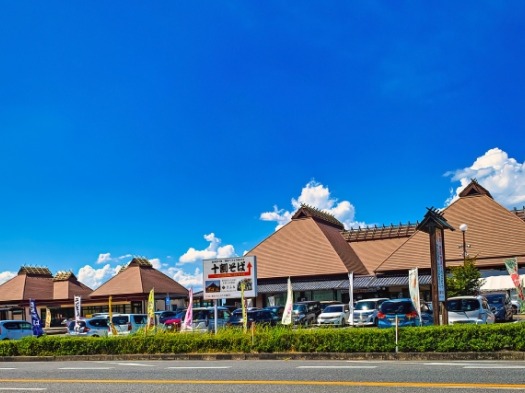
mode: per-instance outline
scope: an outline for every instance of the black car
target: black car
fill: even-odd
[[[249,311],[245,314],[247,314],[247,325],[250,326],[254,323],[257,325],[267,325],[274,326],[281,322],[281,318],[276,314],[271,311],[264,309],[259,310]],[[230,318],[226,324],[228,326],[243,326],[243,318],[242,311],[235,311],[230,317]]]
[[[319,301],[304,301],[300,302],[293,303],[292,313],[293,323],[296,325],[312,325],[317,323],[317,317],[322,313],[321,307]]]
[[[268,310],[278,315],[281,319],[284,312],[284,306],[270,306],[263,309],[264,310]]]
[[[514,317],[513,316],[512,305],[511,300],[509,296],[506,292],[499,292],[497,293],[484,294],[484,298],[485,297],[495,317],[495,320],[501,322],[512,321]]]

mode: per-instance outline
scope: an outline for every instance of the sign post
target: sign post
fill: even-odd
[[[432,284],[432,301],[434,325],[440,325],[440,308],[442,308],[442,324],[448,324],[448,316],[445,308],[440,305],[446,301],[446,290],[445,279],[446,269],[445,258],[444,229],[456,230],[447,222],[442,213],[432,207],[427,212],[422,222],[418,225],[416,229],[429,234],[430,244],[430,256]]]
[[[245,256],[241,257],[203,260],[203,300],[214,300],[215,310],[215,331],[217,331],[217,308],[219,299],[236,299],[241,298],[241,288],[244,287],[244,295],[248,298],[256,298],[257,294],[257,281],[256,256]]]

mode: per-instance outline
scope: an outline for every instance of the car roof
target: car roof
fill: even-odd
[[[398,299],[390,299],[384,302],[384,303],[391,302],[395,303],[396,302],[412,302],[412,300],[408,298],[402,298]]]
[[[30,323],[26,320],[1,320],[0,323],[9,322],[23,322]]]
[[[367,299],[362,299],[357,301],[357,303],[367,301],[371,301],[388,300],[392,300],[388,298],[369,298]]]

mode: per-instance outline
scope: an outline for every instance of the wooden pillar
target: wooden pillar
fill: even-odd
[[[438,294],[438,279],[436,251],[436,226],[432,224],[428,226],[428,231],[430,239],[430,249],[431,271],[431,282],[432,284],[431,297],[433,309],[433,315],[434,325],[440,325],[439,314],[440,306]]]

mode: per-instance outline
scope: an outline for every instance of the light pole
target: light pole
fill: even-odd
[[[460,225],[459,228],[462,232],[463,242],[462,249],[463,247],[463,251],[464,265],[466,260],[468,253],[467,255],[466,246],[467,248],[465,234],[468,229],[468,225],[464,223]]]

